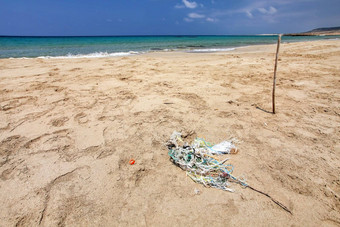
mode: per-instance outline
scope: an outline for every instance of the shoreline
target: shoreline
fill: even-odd
[[[110,53],[106,52],[97,52],[86,54],[73,55],[71,54],[59,56],[49,56],[27,57],[17,57],[0,58],[0,59],[81,59],[102,58],[121,57],[125,57],[138,55],[142,55],[152,53],[189,53],[206,54],[213,53],[211,54],[218,53],[227,53],[233,51],[235,51],[239,49],[248,48],[259,46],[265,46],[276,45],[276,43],[271,44],[255,44],[251,45],[222,47],[216,48],[215,47],[205,48],[189,49],[191,48],[183,49],[174,49],[154,50],[142,51],[114,52]],[[286,41],[282,41],[281,44],[299,43],[303,42],[310,43],[308,42],[329,41],[335,41],[340,39],[336,38],[335,39],[315,40],[305,40],[289,41],[291,42]]]

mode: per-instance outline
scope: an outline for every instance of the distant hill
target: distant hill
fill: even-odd
[[[322,35],[340,35],[340,27],[330,27],[326,28],[317,28],[310,31],[298,33],[294,33],[286,34],[284,35],[297,36],[305,36]]]

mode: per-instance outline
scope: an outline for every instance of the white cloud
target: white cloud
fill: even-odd
[[[265,8],[258,8],[258,12],[259,11],[264,14],[268,12],[267,11]]]
[[[247,10],[245,11],[246,15],[250,18],[253,18],[253,16],[251,12],[252,11]]]
[[[269,4],[273,3],[272,0],[260,0],[258,1],[254,1],[249,4],[245,5],[245,7],[241,8],[232,9],[224,10],[216,10],[210,15],[214,17],[231,16],[235,14],[243,14],[247,16],[249,18],[255,18],[259,13],[264,15],[261,16],[267,16],[274,15],[277,17],[278,13],[278,9],[274,7]],[[276,0],[275,3],[276,4],[280,6],[280,5],[289,4],[290,2],[297,1],[316,1],[314,0]]]
[[[188,16],[190,18],[197,19],[201,18],[205,18],[206,16],[202,14],[193,13],[189,13]]]
[[[187,1],[189,0],[182,0],[182,1],[187,8],[189,8],[193,9],[197,7],[197,3],[193,1],[194,2]]]
[[[216,20],[216,19],[208,17],[207,16],[206,21],[211,22],[215,22]]]
[[[202,14],[194,13],[189,13],[183,20],[187,22],[192,22],[196,19],[201,19],[206,18],[206,15]],[[209,18],[205,19],[210,22],[216,21],[215,20],[211,18]]]
[[[271,6],[269,9],[269,13],[272,14],[276,13],[277,11],[277,9]]]
[[[277,9],[271,6],[267,9],[263,8],[258,8],[258,11],[264,14],[268,14],[272,15],[276,13],[277,11]]]

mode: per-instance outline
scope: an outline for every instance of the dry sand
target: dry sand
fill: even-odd
[[[306,226],[340,226],[340,40],[285,44],[281,45],[276,94],[276,115],[264,111],[271,111],[272,79],[276,45],[248,47],[225,53],[194,54],[173,52],[167,53],[152,53],[136,56],[92,59],[0,59],[0,197],[1,205],[0,214],[1,226],[53,226],[57,225],[100,226],[136,225],[141,226],[207,226],[285,226],[289,225]],[[287,206],[294,214],[289,214],[261,194],[235,184],[230,185],[237,191],[233,193],[205,187],[190,180],[181,169],[170,163],[165,144],[174,130],[201,137],[214,143],[233,137],[238,139],[240,152],[230,157],[237,176],[244,176],[249,184],[269,194]],[[127,164],[131,158],[137,160],[135,165]],[[195,195],[195,189],[200,191],[200,195]]]

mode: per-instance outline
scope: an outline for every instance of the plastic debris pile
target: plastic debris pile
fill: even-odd
[[[232,154],[236,154],[238,151],[232,141],[224,141],[214,146],[201,138],[196,138],[190,145],[182,140],[181,133],[174,131],[167,144],[169,152],[168,153],[173,163],[181,168],[181,169],[186,170],[187,175],[194,181],[202,184],[207,187],[213,187],[227,191],[234,192],[234,190],[229,187],[229,182],[234,182],[239,183],[244,186],[248,186],[245,181],[235,177],[232,175],[233,167],[231,164],[225,164],[229,159],[229,158],[219,161],[214,155]]]

